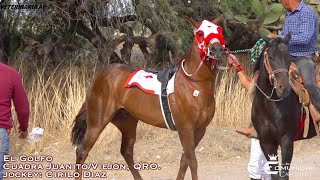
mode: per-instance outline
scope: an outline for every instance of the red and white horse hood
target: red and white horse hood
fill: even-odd
[[[196,31],[196,37],[199,44],[201,44],[205,45],[209,43],[220,42],[220,43],[223,47],[225,44],[225,43],[222,31],[223,33],[223,31],[222,27],[218,26],[211,22],[206,20],[203,20],[199,25]],[[203,35],[200,35],[201,34]]]

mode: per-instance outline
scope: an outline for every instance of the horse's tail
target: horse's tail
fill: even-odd
[[[84,136],[86,132],[87,125],[86,118],[87,111],[86,110],[86,103],[84,103],[81,108],[79,112],[74,120],[72,130],[71,137],[71,141],[73,145],[80,145],[82,142],[84,138]]]

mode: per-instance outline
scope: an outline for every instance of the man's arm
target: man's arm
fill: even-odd
[[[29,123],[29,113],[30,115],[29,107],[29,103],[24,87],[23,87],[20,75],[16,72],[12,74],[13,80],[13,101],[17,115],[19,124],[19,130],[23,132],[27,132],[28,127]]]
[[[231,64],[233,66],[237,67],[237,73],[239,77],[239,79],[241,83],[246,90],[248,90],[251,84],[252,84],[252,79],[241,69],[243,68],[239,68],[240,66],[240,64],[237,58],[233,54],[229,54],[228,58],[229,64]]]
[[[248,90],[252,83],[252,79],[242,70],[242,71],[237,72],[239,77],[239,79],[241,83],[246,90]]]

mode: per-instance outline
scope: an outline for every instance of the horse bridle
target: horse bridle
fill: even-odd
[[[206,52],[204,56],[201,57],[201,60],[195,72],[191,74],[190,74],[186,71],[184,67],[184,63],[185,59],[182,60],[181,65],[182,69],[186,76],[190,77],[197,73],[205,61],[211,61],[212,65],[211,64],[211,69],[212,71],[215,67],[219,70],[227,70],[230,68],[228,67],[221,66],[217,64],[216,65],[215,58],[215,57],[211,55],[211,52],[209,48],[204,52]]]
[[[272,91],[270,95],[268,96],[255,82],[255,85],[259,90],[268,100],[275,101],[279,101],[283,100],[283,98],[275,99],[271,99],[271,98],[273,94],[275,89],[276,89],[277,83],[278,82],[276,77],[275,76],[276,74],[284,72],[284,73],[288,73],[288,70],[284,68],[280,68],[275,70],[273,70],[270,64],[270,62],[268,54],[268,48],[265,49],[264,58],[264,64],[266,68],[269,78],[270,84],[273,85]]]
[[[203,64],[206,61],[210,61],[211,59],[212,66],[211,64],[211,69],[212,71],[215,67],[220,70],[226,70],[230,69],[228,67],[224,67],[219,65],[217,65],[216,66],[215,57],[211,55],[211,52],[209,48],[207,48],[204,54],[205,55],[201,57],[201,60],[195,72],[191,74],[188,73],[184,67],[184,63],[185,59],[184,58],[181,62],[181,69],[183,72],[183,76],[191,87],[199,92],[202,92],[209,95],[213,95],[214,91],[208,91],[196,89],[192,84],[187,77],[189,77],[189,78],[198,72],[200,68]]]
[[[275,70],[273,70],[270,64],[268,53],[267,54],[268,48],[266,48],[264,55],[264,64],[268,73],[269,77],[269,80],[272,86],[273,85],[275,87],[277,86],[277,82],[278,82],[276,77],[274,76],[277,74],[282,72],[287,73],[288,73],[288,70],[284,68],[280,68]]]

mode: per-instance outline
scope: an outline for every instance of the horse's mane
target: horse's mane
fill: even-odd
[[[278,44],[281,43],[282,39],[279,37],[277,38],[270,40],[272,41],[267,42],[266,46],[263,48],[262,52],[257,60],[254,65],[253,70],[254,73],[259,70],[260,70],[261,65],[262,61],[264,58],[264,53],[267,48]]]
[[[185,59],[187,54],[186,54],[184,55],[183,55],[179,57],[177,57],[172,60],[172,64],[175,65],[180,65],[183,60]]]
[[[262,59],[265,57],[263,56],[265,51],[267,47],[268,46],[265,46],[262,51],[262,52],[259,57],[255,63],[253,67],[253,73],[255,74],[256,71],[260,70]]]
[[[172,64],[175,65],[180,65],[184,59],[185,59],[192,49],[194,47],[191,46],[187,52],[179,57],[177,57],[172,60]]]

